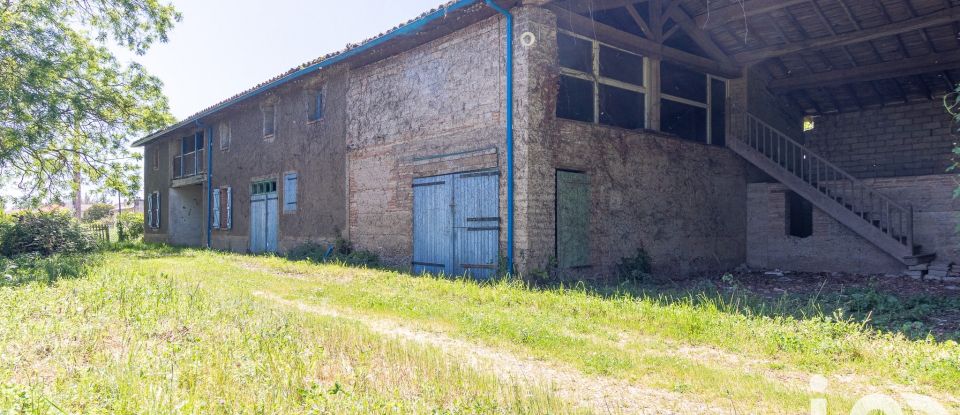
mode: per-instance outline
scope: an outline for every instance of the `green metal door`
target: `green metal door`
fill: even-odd
[[[590,177],[585,173],[565,171],[557,171],[556,176],[556,245],[558,265],[562,268],[585,266],[590,265],[589,233],[590,219]]]

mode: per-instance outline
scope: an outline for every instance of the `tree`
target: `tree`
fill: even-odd
[[[89,222],[98,221],[102,219],[106,218],[110,216],[113,209],[113,205],[105,203],[97,203],[88,207],[86,211],[83,214],[83,220]]]
[[[168,32],[180,16],[173,7],[158,0],[0,0],[0,172],[5,180],[14,180],[20,189],[34,200],[61,196],[79,185],[78,176],[92,183],[129,183],[139,169],[138,154],[129,151],[128,140],[170,124],[173,120],[159,79],[150,75],[137,63],[121,64],[106,46],[111,41],[142,56],[153,43],[166,41]]]

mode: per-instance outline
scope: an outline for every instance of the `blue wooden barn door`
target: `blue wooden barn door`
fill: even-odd
[[[414,179],[413,185],[413,256],[412,267],[414,273],[453,274],[452,253],[450,249],[453,242],[452,213],[452,175]]]
[[[250,249],[251,253],[272,252],[277,252],[278,222],[278,199],[275,181],[254,183],[251,188],[250,233]]]
[[[458,275],[466,275],[480,279],[486,279],[495,276],[498,266],[499,220],[498,209],[498,174],[495,170],[486,172],[466,173],[456,176],[454,183],[454,202],[455,268],[454,272]]]
[[[266,216],[266,194],[254,194],[251,198],[251,212],[250,217],[251,221],[250,234],[250,252],[255,253],[262,252],[265,248],[265,241],[266,237],[264,220]]]
[[[451,275],[467,275],[477,278],[490,278],[496,274],[498,262],[499,224],[498,205],[498,177],[496,171],[446,175],[415,179],[413,183],[413,256],[412,267],[414,273],[431,273]]]

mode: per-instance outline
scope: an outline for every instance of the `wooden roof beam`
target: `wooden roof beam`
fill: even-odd
[[[592,0],[584,1],[570,0],[565,2],[566,8],[576,13],[583,13],[601,11],[613,9],[635,3],[644,2],[648,0]]]
[[[771,91],[778,93],[812,87],[836,86],[855,82],[870,81],[915,75],[952,69],[960,69],[960,50],[933,55],[928,55],[897,61],[887,62],[844,69],[821,72],[809,75],[772,80],[768,85]]]
[[[812,49],[823,49],[870,41],[885,37],[960,21],[960,7],[953,7],[938,12],[893,23],[867,29],[845,33],[834,36],[823,37],[779,45],[774,45],[740,53],[734,55],[734,59],[741,64],[752,64],[764,59],[790,54]]]
[[[705,52],[713,59],[725,65],[732,66],[736,66],[735,62],[720,48],[706,32],[698,27],[685,11],[678,7],[670,10],[666,17],[671,19],[684,30],[685,33]]]
[[[767,13],[795,5],[809,2],[811,0],[743,0],[708,12],[697,16],[694,19],[696,25],[704,30],[709,30],[718,27],[736,20],[742,20],[753,16]]]
[[[558,26],[562,29],[571,31],[587,37],[593,38],[610,45],[647,56],[669,60],[704,72],[729,78],[738,78],[743,75],[741,68],[737,66],[732,66],[660,44],[656,42],[615,28],[574,13],[569,10],[556,6],[547,6],[557,15]]]

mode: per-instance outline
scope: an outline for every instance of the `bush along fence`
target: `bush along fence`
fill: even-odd
[[[99,242],[106,243],[110,243],[110,227],[105,224],[86,224],[82,226],[85,233],[95,239]]]

